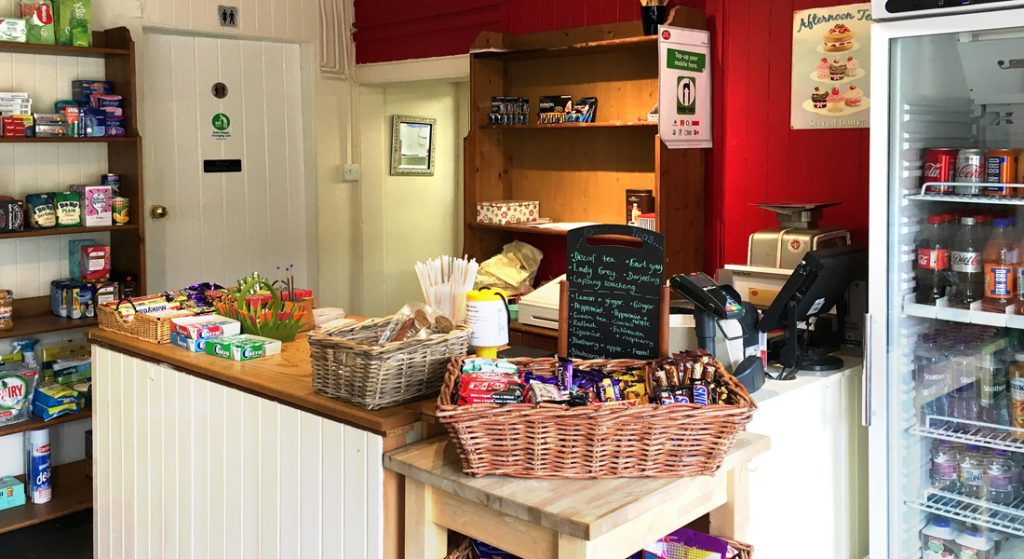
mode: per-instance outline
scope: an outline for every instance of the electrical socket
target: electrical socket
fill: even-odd
[[[345,164],[343,167],[343,172],[342,176],[343,182],[356,182],[360,180],[361,176],[360,164]]]

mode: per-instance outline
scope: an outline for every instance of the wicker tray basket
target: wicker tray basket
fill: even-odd
[[[475,552],[471,538],[463,538],[459,544],[446,555],[444,559],[479,559],[479,555]],[[730,543],[731,547],[739,552],[734,559],[753,559],[753,547],[747,544],[725,539]]]
[[[99,328],[136,338],[150,343],[163,344],[170,342],[171,324],[172,317],[157,317],[146,314],[136,313],[127,317],[123,316],[116,308],[121,302],[98,305],[96,309]]]
[[[399,404],[437,393],[444,379],[446,365],[452,357],[463,355],[468,351],[469,328],[459,326],[449,334],[438,334],[425,339],[394,342],[381,346],[375,343],[390,322],[391,316],[350,325],[331,336],[314,333],[309,334],[314,390],[318,393],[371,410]]]
[[[472,476],[495,475],[536,478],[561,478],[680,477],[709,475],[717,471],[739,433],[751,419],[756,405],[742,384],[726,372],[722,377],[731,395],[739,405],[700,406],[689,404],[658,405],[650,404],[627,408],[569,407],[557,404],[482,404],[457,406],[455,397],[462,364],[461,357],[450,363],[439,398],[437,415],[453,439],[465,473]],[[612,372],[640,368],[646,362],[635,360],[593,360],[574,362],[574,368],[601,368]],[[554,374],[557,361],[553,358],[539,359],[510,359],[513,363],[541,374]]]

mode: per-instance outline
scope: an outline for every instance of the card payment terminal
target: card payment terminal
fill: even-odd
[[[670,280],[670,285],[676,292],[694,303],[694,316],[698,346],[714,355],[715,349],[715,340],[718,320],[739,319],[743,317],[745,312],[738,295],[734,290],[730,293],[717,284],[712,278],[701,272],[675,275]]]

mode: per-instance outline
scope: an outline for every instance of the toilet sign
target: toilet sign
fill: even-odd
[[[662,141],[670,148],[712,148],[711,127],[711,101],[709,35],[708,31],[661,26],[659,30],[659,130]]]
[[[223,113],[217,113],[211,118],[212,131],[211,135],[213,139],[220,140],[231,139],[231,133],[230,128],[231,124],[231,120],[229,116]]]

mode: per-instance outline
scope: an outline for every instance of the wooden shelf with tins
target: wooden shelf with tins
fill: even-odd
[[[78,143],[98,143],[106,145],[107,172],[120,174],[120,195],[130,199],[129,224],[122,226],[63,228],[40,230],[28,230],[0,235],[0,242],[13,242],[27,238],[96,233],[110,233],[111,263],[113,269],[128,271],[136,274],[139,292],[145,293],[145,255],[143,210],[144,206],[142,141],[138,133],[138,115],[135,44],[128,29],[122,27],[93,33],[94,46],[89,48],[0,42],[0,52],[18,55],[38,55],[104,59],[104,79],[113,83],[114,92],[124,98],[124,137],[80,138],[0,138],[0,143],[21,144],[59,143],[63,145]],[[91,460],[83,460],[53,468],[54,498],[49,503],[38,505],[31,504],[0,511],[0,533],[8,532],[92,508]],[[19,297],[16,291],[14,306],[14,328],[0,332],[0,340],[96,326],[96,318],[73,320],[56,316],[50,313],[49,296]],[[34,418],[26,422],[0,428],[0,436],[15,434],[34,428],[91,419],[91,409],[76,415],[66,416],[44,423]]]
[[[640,21],[543,33],[516,35],[486,32],[478,37],[471,52],[471,126],[465,144],[464,251],[482,261],[499,252],[502,246],[516,239],[552,243],[566,236],[565,230],[517,225],[476,224],[476,203],[499,200],[538,200],[541,217],[563,223],[625,223],[627,189],[653,190],[655,198],[656,227],[666,238],[666,274],[700,270],[703,264],[705,173],[706,149],[668,150],[661,141],[656,123],[641,121],[658,102],[658,44],[655,37],[643,36]],[[598,97],[597,123],[544,125],[490,125],[491,97],[513,96],[529,98],[533,114],[541,96]],[[706,30],[706,18],[702,10],[680,7],[672,10],[668,24]],[[580,131],[560,133],[540,132],[557,129]]]

